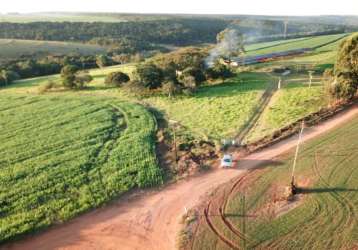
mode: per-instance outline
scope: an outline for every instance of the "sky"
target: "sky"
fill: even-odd
[[[15,12],[25,13],[38,12],[50,12],[61,11],[72,12],[124,12],[147,13],[177,13],[218,14],[248,14],[271,15],[358,15],[358,0],[341,0],[337,1],[329,0],[255,0],[168,0],[54,0],[2,0],[0,13]]]

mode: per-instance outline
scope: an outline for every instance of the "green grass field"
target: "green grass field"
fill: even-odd
[[[73,53],[77,53],[85,55],[94,55],[104,53],[106,52],[106,49],[102,47],[94,45],[88,45],[79,43],[71,42],[62,42],[46,41],[24,40],[4,39],[0,39],[0,48],[1,46],[0,55],[0,60],[3,59],[3,60],[16,59],[24,55],[42,54],[46,54],[65,55]]]
[[[107,98],[77,96],[72,94],[54,96],[14,95],[1,93],[0,98],[0,170],[0,242],[13,238],[22,234],[35,231],[51,225],[65,221],[89,209],[100,205],[135,187],[145,187],[162,183],[162,175],[156,160],[154,134],[156,130],[156,123],[151,114],[139,105]]]
[[[317,36],[311,37],[285,40],[270,42],[260,43],[246,46],[247,55],[257,55],[270,53],[283,51],[290,50],[305,48],[314,48],[320,46],[324,46],[320,48],[316,48],[320,51],[331,50],[335,49],[335,47],[339,42],[342,38],[346,36],[346,34],[338,34],[336,35],[331,35]]]
[[[278,209],[272,209],[279,203],[278,198],[283,195],[285,187],[289,184],[294,150],[276,159],[276,164],[267,164],[261,167],[259,171],[249,173],[245,187],[247,215],[250,215],[245,218],[247,242],[246,249],[353,249],[358,240],[358,170],[358,116],[344,125],[318,138],[305,144],[300,151],[295,176],[299,186],[304,187],[300,200],[297,205],[287,212],[283,212]],[[194,239],[193,249],[230,249],[227,245],[220,241],[205,224],[201,224]],[[241,215],[242,197],[242,187],[229,201],[225,213],[229,221],[242,232],[243,219]],[[244,242],[233,234],[229,230],[217,217],[213,217],[214,223],[226,237],[242,247]]]
[[[247,138],[247,142],[254,141],[272,133],[276,130],[290,124],[303,117],[309,114],[317,111],[321,108],[327,106],[328,102],[324,97],[324,87],[319,84],[308,87],[307,82],[298,82],[294,83],[288,83],[274,94],[270,102],[262,114],[258,122]]]

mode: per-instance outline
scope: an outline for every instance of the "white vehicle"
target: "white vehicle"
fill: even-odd
[[[223,168],[231,168],[233,166],[233,162],[232,155],[228,154],[225,154],[221,160],[221,165],[219,165]]]

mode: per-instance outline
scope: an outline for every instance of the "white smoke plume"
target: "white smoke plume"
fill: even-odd
[[[223,37],[220,38],[217,45],[211,50],[209,55],[205,60],[206,66],[209,67],[213,66],[215,61],[216,60],[221,57],[230,57],[237,54],[242,48],[241,49],[242,40],[242,36],[237,30],[233,29],[227,29],[222,33]]]

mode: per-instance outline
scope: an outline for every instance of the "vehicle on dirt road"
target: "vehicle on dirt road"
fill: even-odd
[[[232,155],[230,154],[225,154],[221,160],[221,162],[220,166],[223,168],[231,168],[233,166],[233,162]]]

